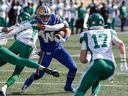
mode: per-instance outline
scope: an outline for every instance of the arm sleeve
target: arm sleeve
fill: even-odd
[[[82,45],[82,43],[84,40],[86,43],[87,39],[87,32],[82,32],[80,35],[80,40],[79,40]]]
[[[110,30],[112,38],[115,36],[117,36],[116,30],[115,32],[113,29]]]
[[[13,37],[16,33],[15,31],[12,31],[8,33],[2,33],[1,35],[1,39]]]
[[[46,26],[45,31],[58,31],[64,27],[66,25],[63,23],[59,23],[61,24],[57,24],[50,26],[52,25],[44,25]]]
[[[84,40],[81,44],[81,50],[86,50],[87,49],[86,42]]]

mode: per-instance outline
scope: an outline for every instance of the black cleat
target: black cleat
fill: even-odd
[[[44,71],[46,73],[51,75],[55,77],[59,77],[60,75],[58,71],[57,70],[53,70],[48,68],[44,68],[43,72]]]
[[[6,95],[1,89],[0,92],[0,96],[6,96]]]
[[[69,87],[71,88],[65,87],[64,86],[64,90],[67,92],[75,93],[74,92],[76,91],[75,88]]]

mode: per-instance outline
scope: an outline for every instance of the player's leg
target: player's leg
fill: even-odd
[[[31,60],[21,58],[16,55],[7,49],[8,48],[1,47],[0,50],[0,54],[1,52],[0,56],[3,61],[6,61],[12,64],[22,66],[26,66],[31,68],[35,68],[35,69],[39,67],[39,65],[33,61]]]
[[[101,69],[103,69],[102,72],[102,73],[99,79],[101,80],[105,80],[112,76],[114,73],[115,68],[115,64],[111,61],[107,60],[103,60],[101,58],[99,62],[101,62],[104,68]]]
[[[92,62],[85,71],[82,75],[81,77],[80,84],[78,87],[78,89],[76,91],[75,96],[84,96],[89,88],[93,86],[97,81],[99,78],[99,74],[100,74],[98,70],[100,69],[94,69],[96,68],[95,65],[97,65],[93,63],[95,62]]]
[[[100,87],[100,83],[98,83],[102,80],[104,80],[108,78],[113,74],[114,70],[114,65],[111,61],[100,59],[96,59],[93,64],[93,61],[92,64],[90,64],[87,70],[87,73],[86,71],[84,77],[81,82],[81,83],[76,92],[75,96],[84,96],[84,93],[85,95],[87,91],[91,86],[92,88],[92,94],[98,95],[97,94],[99,93]],[[82,95],[77,95],[80,94]]]
[[[16,54],[20,53],[19,54],[19,56],[23,58],[27,58],[25,59],[29,58],[30,55],[32,51],[32,47],[29,46],[21,42],[17,41],[15,41],[9,49],[11,51]],[[2,88],[0,89],[3,90],[3,91],[6,95],[6,89],[15,83],[17,79],[18,79],[20,74],[24,68],[24,66],[19,66],[17,64],[13,73],[9,78]]]
[[[15,65],[23,66],[27,66],[27,67],[41,70],[44,72],[54,76],[54,77],[58,77],[59,75],[59,73],[57,71],[49,69],[41,65],[40,65],[37,63],[31,60],[22,58],[17,56],[17,55],[8,50],[7,48],[1,47],[0,50],[1,55],[0,53],[0,55],[1,59]]]
[[[0,67],[6,64],[7,62],[2,60],[0,57]]]
[[[22,92],[24,93],[29,86],[33,83],[33,81],[37,80],[44,76],[44,72],[40,71],[42,70],[37,69],[36,72],[33,73],[30,77],[26,79],[22,88]],[[48,55],[46,52],[42,52],[39,59],[38,63],[46,67],[48,67],[52,59],[52,54]]]
[[[100,77],[98,81],[97,79],[97,81],[92,87],[92,94],[96,94],[96,96],[97,96],[100,90],[100,86],[101,88],[99,81],[99,80],[103,80],[107,79],[111,76],[113,75],[115,67],[114,66],[113,62],[112,62],[108,60],[98,59],[100,60],[96,60],[97,65],[100,64],[101,68],[102,67],[100,71],[101,71]],[[97,67],[98,67],[99,66],[97,66]]]
[[[14,84],[19,77],[20,74],[24,68],[24,66],[18,66],[18,64],[15,68],[14,72],[13,73],[9,78],[5,84],[4,85],[3,87],[2,85],[1,92],[2,93],[6,94],[6,92],[7,88]]]
[[[70,55],[65,48],[60,48],[62,49],[58,49],[57,54],[56,52],[55,58],[62,64],[69,69],[69,71],[67,75],[67,80],[64,88],[66,92],[67,91],[73,92],[74,90],[72,86],[72,83],[75,77],[77,70],[77,65],[76,64]]]
[[[98,96],[99,90],[100,92],[101,84],[98,82],[100,82],[98,79],[92,87],[92,96]]]

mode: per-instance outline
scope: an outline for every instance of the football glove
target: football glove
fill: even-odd
[[[66,41],[60,34],[56,34],[54,39],[56,39],[54,40],[58,43],[62,43]]]

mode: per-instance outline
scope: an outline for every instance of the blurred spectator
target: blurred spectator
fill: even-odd
[[[85,15],[84,22],[83,28],[84,26],[84,30],[88,30],[87,22],[89,17],[89,11],[88,9]]]
[[[120,16],[121,24],[121,31],[123,32],[124,31],[124,27],[126,20],[128,8],[127,9],[126,2],[124,1],[122,1],[122,3],[119,9],[120,13],[119,18]]]
[[[102,7],[100,8],[100,12],[103,18],[104,18],[105,24],[107,23],[108,15],[109,14],[107,6],[105,3],[102,3]]]
[[[69,11],[70,7],[68,2],[66,1],[64,1],[63,14],[64,14],[63,19],[67,21],[69,24],[69,13],[70,15]]]
[[[107,6],[109,9],[112,5],[112,0],[106,0],[107,2]]]
[[[112,24],[112,29],[115,29],[115,19],[117,15],[118,9],[117,11],[118,7],[115,2],[112,2],[112,6],[108,6],[108,10],[111,15],[113,20],[111,21],[113,21]]]
[[[52,13],[55,13],[56,6],[53,0],[51,0],[50,5],[50,6]]]
[[[63,14],[64,16],[63,11],[64,4],[60,1],[62,0],[57,0],[55,11],[55,13],[63,18]]]
[[[113,25],[113,19],[111,14],[109,12],[108,14],[108,19],[107,17],[105,28],[107,28],[112,29],[113,27],[112,23]]]
[[[82,4],[78,7],[77,11],[78,15],[78,18],[75,25],[76,27],[76,34],[78,34],[79,33],[79,29],[80,29],[80,34],[83,30],[84,28],[83,24],[84,24],[85,13],[86,15],[87,9],[83,6],[83,2],[80,3]]]
[[[37,5],[36,10],[44,3],[43,0],[39,0],[38,4]]]
[[[13,0],[12,3],[11,8],[9,12],[9,24],[10,22],[9,26],[14,25],[18,22],[18,15],[19,15],[21,10],[21,6],[18,4],[20,3],[15,0]]]
[[[93,1],[87,6],[87,9],[89,9],[89,15],[95,12],[96,14],[98,12],[99,14],[100,11],[97,4],[96,4],[95,0],[91,0]]]
[[[74,34],[74,30],[75,24],[77,17],[77,3],[75,1],[75,5],[73,2],[70,3],[71,5],[70,4],[71,8],[69,10],[70,13],[69,24],[71,31],[72,34]]]
[[[5,0],[0,0],[0,26],[5,27],[7,26],[8,13],[9,9],[8,5],[6,4]]]
[[[27,7],[26,5],[23,9],[24,12],[31,14],[29,15],[34,15],[35,14],[34,5],[32,1],[30,0],[27,2]]]

